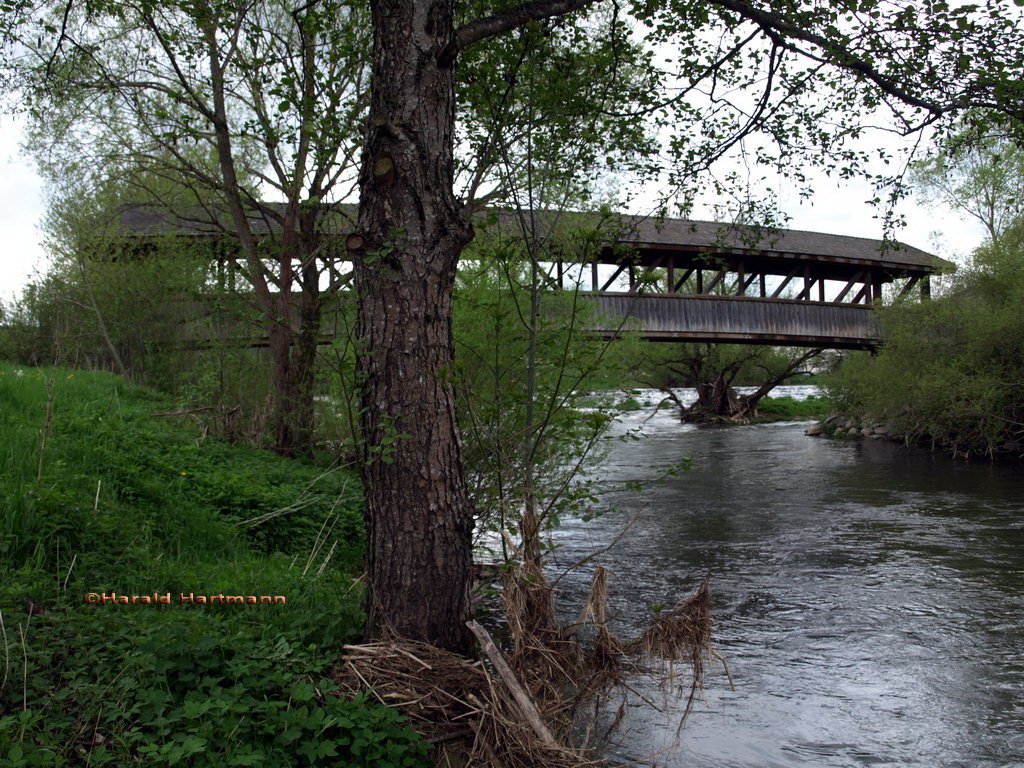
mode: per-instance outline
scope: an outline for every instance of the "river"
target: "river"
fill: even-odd
[[[615,433],[642,427],[641,440],[615,441],[596,475],[605,483],[650,482],[665,465],[691,456],[693,470],[637,492],[612,488],[602,491],[600,508],[620,508],[589,521],[567,520],[555,536],[554,571],[609,543],[632,513],[639,518],[620,544],[595,560],[609,568],[612,628],[622,636],[631,637],[655,604],[671,604],[711,575],[716,648],[727,659],[736,687],[732,692],[720,665],[710,664],[704,693],[680,734],[681,746],[653,759],[658,766],[696,768],[791,766],[1024,766],[1024,471],[1018,466],[965,463],[880,440],[836,441],[804,436],[807,422],[707,428],[681,424],[667,408],[652,417],[649,407],[624,414]],[[678,713],[665,717],[633,698],[608,758],[634,761],[674,743]],[[579,607],[594,569],[591,562],[564,579],[570,615]],[[804,396],[810,388],[791,388],[789,393]],[[656,392],[637,399],[658,401]]]

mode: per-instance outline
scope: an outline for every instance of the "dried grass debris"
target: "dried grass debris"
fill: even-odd
[[[469,765],[490,768],[581,768],[603,764],[585,747],[570,746],[582,710],[592,710],[591,721],[581,730],[589,735],[603,707],[615,706],[618,713],[611,721],[613,728],[625,710],[625,697],[638,694],[628,680],[644,672],[662,681],[677,679],[675,666],[683,661],[692,673],[684,720],[704,679],[704,657],[720,658],[711,647],[710,589],[707,581],[672,609],[656,616],[635,641],[623,642],[608,629],[606,614],[607,572],[597,567],[586,604],[576,625],[563,629],[556,620],[553,590],[537,566],[514,564],[503,575],[503,598],[508,638],[502,651],[478,623],[468,623],[487,653],[477,661],[425,644],[395,637],[361,645],[348,646],[333,675],[346,695],[369,691],[377,700],[406,714],[411,726],[435,746],[437,765]],[[592,644],[581,639],[580,627],[591,626]],[[664,665],[650,665],[655,658],[668,663],[667,676]],[[617,688],[621,694],[618,701],[609,693]]]

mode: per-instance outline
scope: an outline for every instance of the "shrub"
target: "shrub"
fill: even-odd
[[[957,279],[949,295],[921,304],[902,303],[879,312],[884,342],[876,358],[851,354],[825,386],[843,410],[860,416],[890,421],[909,442],[930,442],[962,455],[997,453],[1006,445],[1024,440],[1024,400],[1019,382],[1024,374],[1024,317],[1019,310],[1024,302],[1024,227],[1019,227],[996,244],[976,252],[973,268]]]

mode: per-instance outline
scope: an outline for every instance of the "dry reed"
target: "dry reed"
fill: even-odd
[[[588,598],[577,624],[565,629],[556,622],[554,593],[538,567],[513,563],[502,576],[507,637],[505,654],[496,648],[487,632],[471,621],[488,657],[474,660],[421,643],[395,637],[347,648],[333,674],[347,696],[366,690],[381,703],[401,711],[434,748],[437,766],[479,766],[489,768],[578,768],[600,764],[585,746],[571,746],[581,711],[591,710],[593,719],[583,730],[589,735],[603,708],[616,699],[611,694],[617,687],[622,695],[610,727],[617,725],[623,714],[631,676],[646,673],[661,681],[677,679],[676,664],[684,661],[691,671],[686,713],[704,680],[704,657],[718,657],[711,648],[710,589],[707,581],[674,608],[655,617],[636,640],[624,643],[609,630],[606,619],[607,573],[600,566],[595,572]],[[578,629],[592,627],[593,642],[585,644]],[[653,659],[665,660],[666,666],[646,664]]]

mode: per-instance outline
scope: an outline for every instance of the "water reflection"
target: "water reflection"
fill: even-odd
[[[1024,515],[1021,506],[1024,474],[1018,467],[958,463],[881,441],[843,442],[804,437],[804,424],[789,423],[712,429],[680,425],[667,410],[646,422],[644,440],[614,445],[600,473],[603,480],[645,480],[657,474],[659,467],[691,455],[695,471],[647,488],[642,496],[619,490],[607,491],[601,502],[640,515],[624,542],[598,560],[612,572],[610,610],[617,631],[628,637],[650,608],[692,590],[706,573],[713,575],[717,645],[729,661],[737,691],[729,691],[723,674],[710,675],[705,696],[682,732],[682,748],[656,759],[659,766],[1024,766]],[[631,708],[614,758],[637,759],[674,741],[674,721],[638,705]],[[621,514],[608,514],[588,523],[570,521],[557,535],[556,568],[606,544],[625,522]],[[575,601],[581,601],[593,570],[587,569],[565,578]],[[639,425],[650,413],[628,413],[620,430]]]

